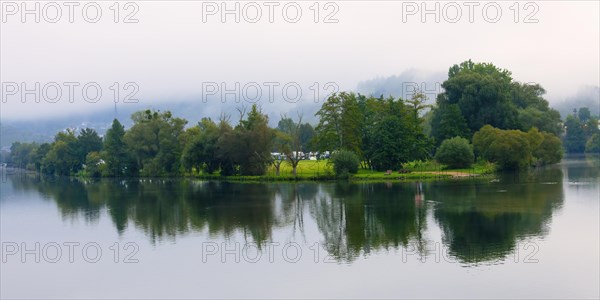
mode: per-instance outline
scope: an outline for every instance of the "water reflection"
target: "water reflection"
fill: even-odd
[[[182,180],[143,179],[139,180],[106,180],[87,181],[72,179],[51,179],[36,177],[10,177],[8,183],[13,190],[34,191],[55,202],[64,219],[82,219],[89,223],[97,223],[105,212],[119,233],[134,230],[142,231],[153,243],[175,239],[183,234],[193,232],[206,232],[213,238],[227,239],[240,233],[248,241],[258,243],[272,241],[275,229],[287,232],[290,238],[303,241],[321,239],[329,254],[339,262],[351,262],[361,256],[368,256],[373,251],[403,249],[410,245],[423,255],[427,255],[427,232],[430,227],[440,227],[442,241],[452,256],[465,263],[473,263],[503,259],[512,253],[520,240],[532,236],[546,236],[553,212],[561,207],[563,200],[563,169],[547,167],[522,176],[509,175],[492,182],[467,180],[456,182],[397,183],[334,183],[322,184],[310,183],[244,184]],[[569,170],[567,179],[598,177],[598,173],[582,174]],[[307,236],[306,225],[315,226],[323,237]]]
[[[476,185],[470,184],[438,184],[435,188],[431,188],[431,195],[433,199],[442,199],[434,209],[434,216],[443,232],[443,241],[447,246],[451,255],[463,262],[478,262],[494,260],[501,260],[514,251],[517,242],[531,236],[543,236],[547,234],[553,212],[562,205],[564,197],[562,183],[562,170],[554,168],[549,168],[518,176],[512,175],[501,176],[497,183]]]

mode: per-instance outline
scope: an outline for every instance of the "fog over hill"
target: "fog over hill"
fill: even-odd
[[[34,120],[16,120],[4,115],[0,124],[0,146],[7,147],[16,141],[29,142],[47,142],[52,140],[56,132],[69,128],[77,130],[88,127],[96,130],[102,136],[114,118],[118,118],[127,128],[133,124],[129,116],[136,111],[148,109],[164,111],[168,110],[178,117],[188,119],[188,126],[193,126],[203,117],[209,117],[216,120],[223,116],[229,116],[231,122],[235,124],[239,118],[239,110],[250,107],[253,103],[232,97],[209,97],[203,102],[202,95],[197,96],[172,100],[157,99],[151,102],[141,100],[137,103],[119,103],[113,107],[109,105],[99,106],[92,111],[88,109],[75,114],[69,114],[65,116],[51,116],[38,118]],[[409,69],[399,74],[385,77],[381,76],[361,82],[351,91],[365,95],[408,98],[417,89],[423,91],[431,104],[435,103],[435,96],[442,91],[441,84],[448,76],[442,72],[425,72],[414,69]],[[313,96],[304,91],[303,98],[295,102],[286,101],[283,97],[274,96],[271,102],[265,94],[256,102],[269,117],[270,125],[275,127],[283,114],[296,119],[298,112],[302,114],[304,122],[308,122],[315,125],[318,120],[315,115],[327,95],[320,95],[316,102]],[[571,96],[560,99],[546,98],[554,108],[558,110],[563,118],[572,113],[575,108],[588,107],[593,115],[600,115],[600,88],[596,86],[584,86]]]
[[[102,135],[116,116],[127,128],[133,124],[129,116],[136,111],[150,109],[163,111],[170,110],[175,116],[184,118],[188,120],[188,126],[193,126],[203,117],[209,117],[217,121],[223,115],[229,116],[232,123],[237,123],[239,116],[239,109],[248,108],[253,104],[243,100],[237,102],[231,98],[223,99],[215,97],[209,98],[205,102],[199,97],[174,101],[155,101],[150,106],[141,101],[137,103],[118,104],[116,108],[105,106],[91,112],[82,112],[65,116],[40,118],[35,120],[13,120],[4,118],[0,124],[0,145],[5,148],[9,146],[15,141],[28,142],[47,142],[52,140],[56,132],[69,128],[77,130],[88,127],[96,130]],[[399,74],[386,77],[379,77],[361,82],[353,91],[365,95],[382,96],[390,96],[408,98],[418,88],[424,91],[428,98],[429,103],[434,103],[436,94],[442,91],[441,84],[447,76],[441,72],[435,73],[427,73],[411,69]],[[294,103],[288,102],[281,98],[276,98],[271,102],[264,96],[256,102],[269,117],[270,125],[275,127],[283,114],[296,118],[299,111],[302,115],[304,121],[315,125],[318,120],[315,115],[322,103],[322,99],[314,102],[310,97],[306,97]],[[588,107],[593,115],[600,115],[600,88],[596,86],[585,86],[572,95],[563,99],[548,99],[551,106],[558,110],[563,118],[572,113],[575,108]]]

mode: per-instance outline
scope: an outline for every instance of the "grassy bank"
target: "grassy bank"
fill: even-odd
[[[429,162],[414,162],[406,164],[402,172],[399,170],[392,170],[391,175],[386,172],[369,170],[370,169],[360,168],[357,174],[352,175],[350,180],[355,181],[378,181],[401,180],[413,181],[414,180],[435,180],[478,177],[489,174],[494,173],[494,165],[484,162],[478,163],[467,169],[449,169],[444,165],[429,160]],[[319,181],[336,180],[332,165],[326,160],[314,161],[304,160],[299,163],[297,170],[297,176],[293,176],[291,166],[285,163],[281,165],[279,175],[277,175],[275,167],[270,166],[265,175],[259,176],[221,176],[217,174],[207,174],[194,176],[200,179],[226,180],[235,181]]]

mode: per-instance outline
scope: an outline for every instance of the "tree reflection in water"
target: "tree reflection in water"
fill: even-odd
[[[358,258],[381,250],[386,251],[415,246],[421,255],[426,255],[428,226],[437,224],[442,230],[442,240],[450,255],[465,263],[492,261],[505,258],[512,252],[519,241],[529,236],[541,236],[546,234],[553,211],[563,204],[563,173],[559,167],[538,170],[522,176],[504,176],[496,183],[485,181],[463,180],[455,182],[393,183],[235,183],[208,181],[155,179],[92,180],[34,177],[16,177],[10,179],[13,189],[34,190],[55,202],[65,220],[82,218],[89,223],[97,223],[104,210],[109,216],[120,235],[129,229],[141,230],[154,243],[167,239],[172,240],[185,233],[206,231],[211,237],[226,239],[240,233],[245,240],[259,244],[273,240],[273,231],[278,228],[287,233],[286,239],[311,244],[315,242],[315,236],[306,237],[306,225],[316,226],[323,237],[322,244],[331,256],[340,262],[351,262]],[[432,217],[436,224],[428,224],[428,211]]]

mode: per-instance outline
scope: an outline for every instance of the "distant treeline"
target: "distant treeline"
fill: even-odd
[[[344,92],[331,95],[316,114],[319,120],[315,127],[302,121],[301,113],[291,118],[283,114],[276,129],[268,127],[268,118],[256,104],[249,109],[241,106],[236,126],[230,122],[231,116],[223,115],[216,121],[203,117],[198,124],[186,128],[188,121],[174,116],[168,111],[139,111],[132,115],[133,126],[126,130],[116,118],[103,138],[91,129],[83,129],[79,133],[69,130],[59,132],[52,143],[13,143],[10,154],[3,153],[2,160],[12,165],[57,175],[107,176],[174,176],[203,174],[238,175],[263,175],[271,164],[278,169],[281,163],[289,163],[295,171],[301,157],[297,152],[347,150],[356,153],[363,167],[376,170],[398,169],[410,161],[431,159],[447,139],[443,157],[451,166],[453,154],[464,164],[465,156],[495,162],[500,169],[521,169],[534,165],[557,163],[562,157],[563,149],[571,153],[600,152],[600,133],[597,116],[592,116],[588,108],[582,108],[563,122],[558,112],[550,107],[543,97],[545,90],[539,85],[524,84],[514,81],[510,72],[488,63],[475,63],[469,60],[449,68],[448,79],[442,85],[444,92],[438,95],[435,106],[425,105],[426,96],[417,92],[409,99],[376,97]],[[454,144],[464,148],[460,151],[454,151]],[[464,156],[465,150],[475,154]],[[273,157],[272,152],[282,153]]]

